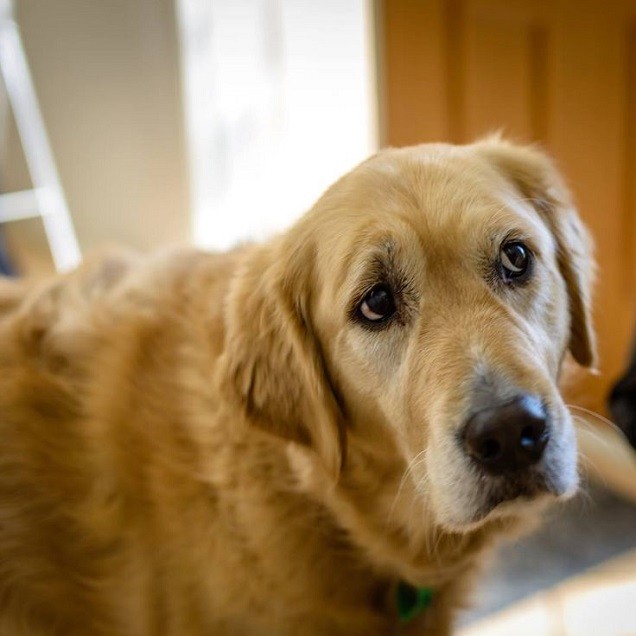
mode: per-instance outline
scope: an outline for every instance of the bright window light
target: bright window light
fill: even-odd
[[[377,143],[375,60],[370,0],[179,0],[187,122],[190,154],[195,243],[205,247],[224,249],[244,240],[261,239],[287,226],[311,206],[323,191],[337,178],[375,150]]]

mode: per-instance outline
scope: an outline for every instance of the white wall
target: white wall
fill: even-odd
[[[120,243],[143,249],[166,243],[188,241],[192,237],[178,55],[179,49],[173,0],[17,0],[16,12],[37,92],[55,157],[82,248],[87,250],[104,243]],[[16,137],[12,134],[10,157],[3,167],[4,188],[28,187],[20,161]]]

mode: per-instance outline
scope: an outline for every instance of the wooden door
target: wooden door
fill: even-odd
[[[554,156],[567,177],[580,210],[595,239],[599,269],[595,298],[595,321],[599,338],[600,364],[598,376],[583,375],[569,391],[573,401],[603,412],[607,391],[625,363],[636,321],[636,1],[622,0],[385,0],[380,6],[381,61],[383,73],[384,142],[393,146],[430,141],[467,142],[499,128],[516,141],[540,141]]]

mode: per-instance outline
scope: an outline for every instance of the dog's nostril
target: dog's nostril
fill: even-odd
[[[539,437],[536,433],[535,429],[531,426],[525,426],[521,432],[520,445],[524,448],[530,450],[534,448],[537,443]]]
[[[486,461],[495,459],[501,452],[501,446],[497,440],[493,439],[486,439],[483,444],[481,450],[481,455]]]

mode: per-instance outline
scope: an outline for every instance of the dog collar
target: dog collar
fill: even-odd
[[[433,590],[428,587],[416,587],[409,584],[404,581],[400,581],[396,587],[395,600],[397,611],[401,622],[406,624],[419,616],[429,608],[433,599]]]

